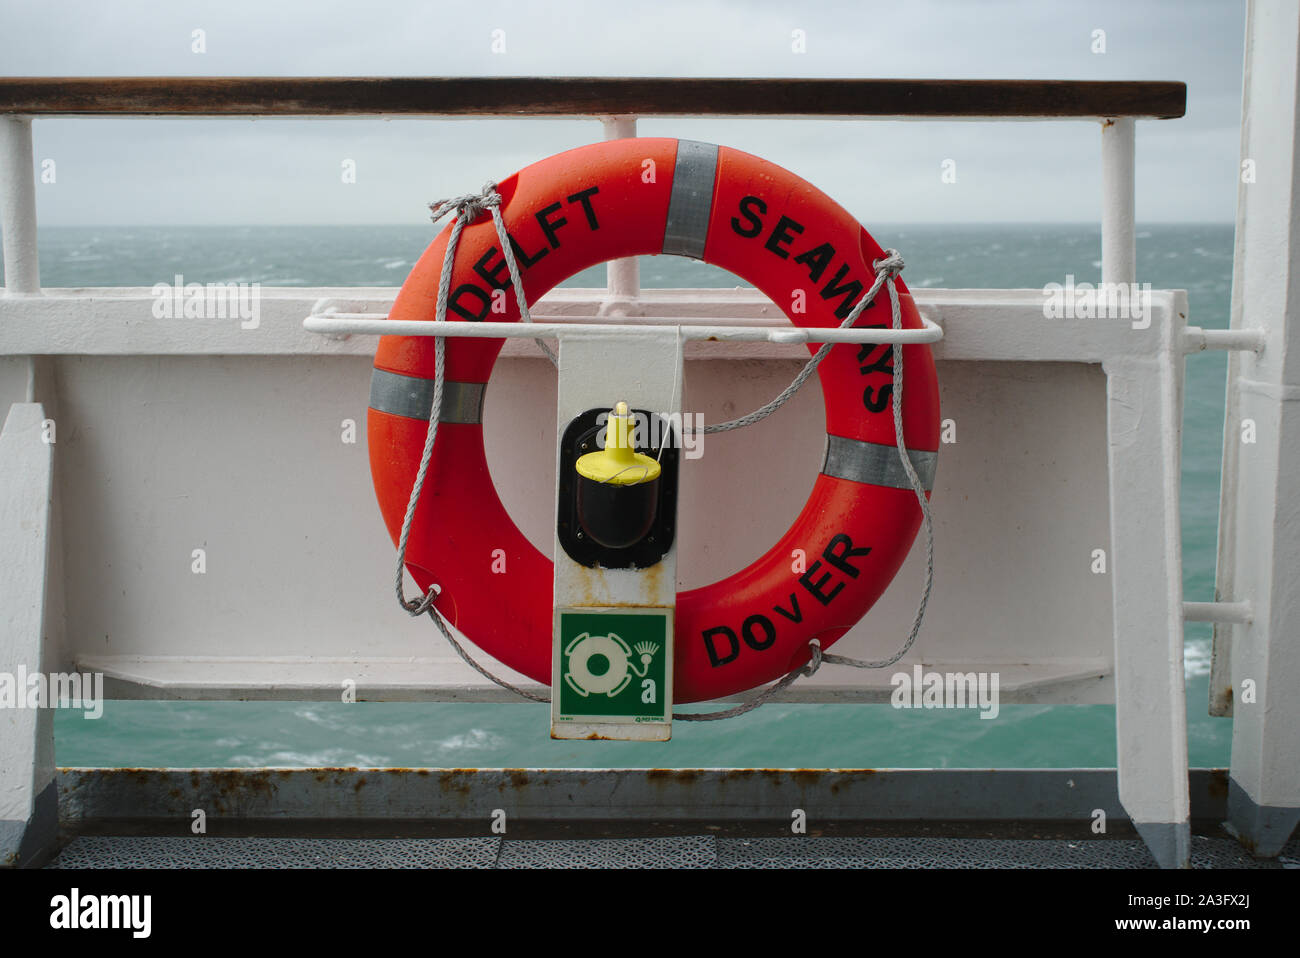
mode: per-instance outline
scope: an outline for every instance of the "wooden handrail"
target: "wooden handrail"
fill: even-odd
[[[1185,115],[1186,85],[1180,82],[1138,81],[666,78],[472,77],[318,78],[305,77],[13,77],[0,79],[0,114],[51,115],[324,116],[330,115],[525,116],[684,116],[1009,118],[1176,118]]]

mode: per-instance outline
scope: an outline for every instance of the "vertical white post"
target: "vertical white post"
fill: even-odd
[[[1111,576],[1114,611],[1116,712],[1119,799],[1161,867],[1188,867],[1190,856],[1189,795],[1184,671],[1179,490],[1185,296],[1179,293],[1174,309],[1145,332],[1161,337],[1160,352],[1107,361],[1109,480],[1111,520]],[[1162,489],[1157,509],[1141,504],[1131,491],[1142,486]]]
[[[640,289],[639,278],[639,260],[634,257],[610,260],[607,265],[607,292],[609,300],[630,301],[638,298]],[[612,116],[603,118],[604,138],[608,140],[631,138],[637,135],[637,122],[635,116]]]
[[[5,276],[5,293],[10,294],[34,294],[40,292],[40,283],[37,250],[37,227],[34,167],[31,122],[30,117],[0,116],[0,226],[3,230],[3,245]]]
[[[52,492],[52,445],[42,440],[46,412],[40,403],[29,402],[10,405],[0,433],[0,540],[6,544],[0,564],[0,670],[14,676],[44,672],[48,655],[45,645]],[[54,761],[52,711],[45,707],[0,709],[0,867],[39,865],[49,853],[57,837],[58,809]],[[34,166],[30,118],[0,115],[0,228],[3,232],[5,295],[39,294]],[[29,400],[35,392],[36,366],[30,366]]]
[[[1149,334],[1163,336],[1162,349],[1156,358],[1107,362],[1110,460],[1112,583],[1114,610],[1118,777],[1121,802],[1161,867],[1188,867],[1190,859],[1189,797],[1184,677],[1179,498],[1183,318],[1170,317],[1162,329],[1150,328]],[[1102,120],[1102,282],[1117,284],[1136,283],[1135,206],[1135,118]],[[1131,488],[1155,482],[1163,489],[1161,510],[1135,510]],[[1141,584],[1152,580],[1163,586],[1156,591]]]
[[[1254,0],[1247,9],[1242,162],[1237,219],[1238,240],[1232,324],[1264,327],[1266,343],[1262,352],[1234,354],[1229,365],[1225,444],[1238,443],[1234,457],[1225,456],[1224,490],[1231,484],[1232,508],[1220,514],[1219,590],[1223,599],[1251,601],[1255,611],[1253,622],[1215,629],[1218,640],[1229,639],[1233,729],[1228,805],[1229,825],[1254,855],[1276,856],[1300,820],[1300,641],[1300,360],[1300,96],[1300,7],[1289,0]]]
[[[25,677],[46,671],[52,659],[44,639],[49,624],[46,586],[50,547],[53,447],[44,434],[46,411],[40,403],[13,403],[0,431],[0,541],[5,544],[0,554],[0,671],[14,678],[21,701],[0,710],[0,868],[40,864],[56,840],[58,804],[55,777],[52,709],[31,706]]]
[[[1109,283],[1131,283],[1136,281],[1135,217],[1135,119],[1130,117],[1102,121],[1102,281]]]
[[[1227,358],[1227,392],[1225,404],[1225,428],[1223,436],[1219,506],[1219,526],[1215,592],[1216,601],[1232,601],[1238,590],[1235,583],[1236,565],[1236,540],[1228,531],[1235,529],[1239,468],[1242,445],[1240,434],[1232,426],[1242,420],[1234,385],[1239,375],[1241,357],[1237,351],[1229,351]],[[1230,718],[1233,714],[1233,697],[1231,655],[1234,625],[1220,621],[1214,625],[1209,679],[1208,712],[1211,716]],[[1232,287],[1230,305],[1230,328],[1236,329],[1249,324],[1243,321],[1242,304],[1243,283],[1242,272],[1245,255],[1245,230],[1240,222],[1250,185],[1239,175],[1237,200],[1238,224],[1234,236]],[[1249,157],[1249,124],[1241,123],[1240,156]],[[1248,92],[1243,82],[1242,117],[1246,115]]]

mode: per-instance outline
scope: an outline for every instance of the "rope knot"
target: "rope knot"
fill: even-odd
[[[905,264],[902,256],[897,249],[889,248],[884,250],[884,258],[872,262],[873,268],[878,274],[884,272],[891,276],[896,276],[903,271]]]
[[[400,605],[413,617],[417,617],[431,610],[433,603],[441,591],[440,586],[433,584],[425,594],[418,599],[406,600],[399,588],[398,596]]]
[[[440,200],[430,204],[431,221],[435,223],[448,213],[454,211],[457,217],[467,223],[471,223],[490,208],[499,207],[501,203],[501,196],[495,191],[496,183],[488,182],[479,194],[468,194],[453,198]]]
[[[811,648],[811,659],[809,663],[803,670],[804,676],[811,676],[815,674],[821,666],[823,659],[823,654],[819,639],[814,637],[810,640],[809,644]]]

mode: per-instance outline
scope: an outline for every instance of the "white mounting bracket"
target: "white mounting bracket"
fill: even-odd
[[[489,338],[562,339],[575,335],[586,337],[593,335],[628,337],[633,331],[660,334],[668,333],[683,341],[755,342],[760,341],[787,344],[814,343],[878,343],[931,344],[943,339],[943,328],[922,316],[923,329],[910,329],[767,327],[717,323],[715,318],[675,317],[679,324],[615,323],[593,323],[582,321],[515,323],[482,323],[458,321],[394,321],[374,313],[332,313],[324,315],[314,312],[302,322],[306,331],[331,336],[356,334],[377,335]]]
[[[673,612],[677,587],[677,547],[675,541],[660,561],[646,569],[588,568],[568,556],[557,533],[554,542],[552,737],[562,739],[604,738],[663,742],[671,737]],[[633,409],[645,409],[669,418],[680,411],[682,386],[682,341],[671,327],[586,329],[565,335],[560,342],[556,440],[561,443],[568,424],[589,409],[609,408],[624,400]],[[619,695],[565,695],[566,649],[575,636],[565,630],[565,617],[601,624],[600,636],[616,630],[603,624],[620,622],[642,630],[657,622],[662,633],[650,637],[663,674],[642,692],[641,682],[634,681]],[[637,665],[631,652],[621,653],[610,647],[619,669]],[[625,701],[634,702],[631,711],[644,714],[600,715]],[[567,714],[566,700],[582,711],[577,715]],[[557,469],[565,468],[562,454],[557,456]]]

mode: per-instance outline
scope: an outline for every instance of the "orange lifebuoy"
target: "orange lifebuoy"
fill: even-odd
[[[870,287],[883,250],[850,214],[813,186],[772,163],[733,149],[677,139],[635,138],[584,146],[537,162],[498,184],[502,212],[529,303],[584,268],[615,258],[664,253],[693,256],[748,280],[777,304],[790,303],[792,290],[805,289],[806,312],[787,315],[799,327],[837,327]],[[760,685],[808,662],[810,638],[828,647],[863,617],[891,581],[912,545],[923,515],[899,461],[891,406],[893,349],[888,345],[834,346],[819,367],[828,436],[826,458],[807,503],[786,535],[743,571],[707,586],[678,594],[675,614],[674,701],[692,702],[725,696]],[[435,608],[479,648],[538,682],[549,684],[552,666],[552,564],[514,525],[495,492],[488,470],[481,423],[482,397],[502,342],[495,339],[447,339],[444,398],[428,475],[408,544],[407,568],[422,590],[440,586]],[[435,347],[432,338],[384,336],[377,350],[368,419],[369,452],[376,493],[389,532],[397,540],[425,441],[432,398]],[[463,228],[450,283],[447,318],[511,323],[520,317],[513,295],[505,296],[505,312],[493,312],[494,294],[511,286],[494,224],[485,216]],[[903,346],[907,381],[903,417],[907,450],[927,489],[931,486],[939,437],[939,397],[934,365],[927,345]],[[443,230],[418,261],[396,299],[391,320],[432,319],[449,230]],[[485,545],[505,551],[510,583],[505,589],[487,561],[465,561]],[[857,326],[889,326],[890,302],[882,295],[858,319]],[[902,281],[895,277],[904,328],[921,328],[920,316]],[[791,562],[796,549],[807,556],[803,570]]]

